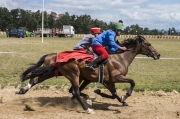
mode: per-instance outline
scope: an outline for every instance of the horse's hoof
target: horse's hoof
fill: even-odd
[[[99,89],[97,89],[93,91],[97,94],[100,94],[101,92],[101,90]]]
[[[24,94],[22,90],[18,91],[16,91],[15,94]]]
[[[20,91],[16,91],[15,94],[20,94]]]
[[[123,107],[124,106],[128,106],[129,105],[125,102],[122,102]]]
[[[126,99],[128,97],[124,96],[121,96],[121,102],[123,103]]]
[[[86,102],[88,105],[92,106],[92,100],[91,99],[87,99]]]
[[[15,92],[15,94],[25,94],[28,90],[21,88],[20,90]]]
[[[91,109],[89,108],[85,111],[89,114],[94,114],[95,112]]]

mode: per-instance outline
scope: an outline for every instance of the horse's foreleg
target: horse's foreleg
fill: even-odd
[[[132,92],[134,88],[135,84],[134,80],[127,78],[123,76],[122,76],[118,77],[119,78],[115,81],[117,82],[128,83],[130,83],[130,87],[126,94],[127,95],[121,96],[121,101],[123,104],[125,100],[130,96],[131,96]]]
[[[80,92],[81,97],[82,96],[84,96],[84,94],[81,95],[81,91],[84,90],[84,89],[87,85],[91,83],[90,81],[86,80],[83,81],[84,78],[80,77],[79,80],[80,84],[81,84],[79,88]],[[69,90],[70,93],[72,93],[72,85]],[[83,82],[81,85],[82,80]]]
[[[122,103],[130,96],[131,96],[133,90],[135,85],[135,82],[131,79],[126,79],[127,82],[130,83],[130,87],[126,94],[127,95],[122,96],[121,99]]]
[[[100,96],[113,99],[117,98],[120,103],[121,101],[119,97],[116,92],[115,85],[114,83],[104,83],[103,85],[111,92],[112,96],[106,95],[108,94],[101,93],[101,92],[100,90],[97,94],[99,93],[99,95],[102,95]]]
[[[73,63],[76,63],[76,60],[75,62],[65,63],[58,63],[58,71],[70,81],[72,86],[72,92],[73,96],[75,96],[77,100],[80,104],[85,111],[86,109],[86,112],[90,114],[94,113],[94,111],[92,109],[88,108],[87,104],[86,104],[80,96],[79,86],[80,78],[79,80],[80,76],[80,71],[77,65]]]
[[[84,80],[82,84],[81,84],[79,89],[80,91],[80,96],[82,96],[86,101],[89,105],[92,105],[92,101],[89,96],[89,95],[82,93],[81,92],[87,85],[91,83],[90,81]],[[73,101],[74,101],[76,97],[74,96],[70,99]],[[71,88],[69,90],[70,93],[72,93],[72,85]],[[83,78],[80,78],[80,82],[82,82]]]
[[[124,105],[122,106],[127,106],[129,105],[125,102],[123,101],[122,103],[122,99],[117,95],[116,91],[110,91],[112,95],[113,96],[108,95],[104,93],[102,93],[99,89],[95,91],[95,93],[103,97],[104,97],[108,98],[113,99],[117,98],[118,101]]]
[[[72,83],[72,91],[73,97],[74,95],[82,107],[83,109],[87,111],[87,113],[92,114],[95,112],[91,109],[89,108],[88,107],[81,98],[80,96],[80,92],[78,87],[73,85]]]
[[[94,112],[92,109],[88,108],[87,104],[84,102],[80,96],[81,96],[79,89],[79,78],[75,79],[77,80],[73,80],[71,81],[72,87],[72,93],[74,98],[75,96],[78,102],[79,102],[83,109],[87,111],[87,113],[91,114],[95,113]]]
[[[121,98],[117,95],[116,91],[115,93],[112,93],[113,97],[116,97],[118,101],[122,103],[124,107],[125,106],[129,106],[128,105],[125,101],[126,100],[123,100],[121,96]]]
[[[84,80],[84,81],[80,86],[79,88],[80,92],[86,88],[86,86],[90,84],[91,82],[87,80]]]
[[[83,78],[79,78],[79,83],[80,85],[83,80]],[[72,85],[69,90],[69,93],[72,93]]]
[[[89,96],[89,95],[82,93],[81,94],[82,89],[83,91],[87,85],[91,83],[91,82],[87,80],[83,80],[85,81],[80,85],[79,91],[80,89],[80,96],[82,96],[86,101],[89,105],[92,105],[92,101]]]
[[[112,96],[107,96],[107,94],[101,93],[99,90],[99,95],[101,95],[102,96],[103,94],[103,97],[114,99],[117,98],[118,101],[124,105],[122,106],[128,106],[128,104],[126,102],[122,101],[122,97],[121,99],[117,94],[115,87],[115,84],[113,83],[104,83],[104,86],[111,92]]]

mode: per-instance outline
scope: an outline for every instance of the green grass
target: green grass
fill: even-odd
[[[13,38],[8,38],[4,36],[0,36],[0,52],[14,52],[12,53],[4,54],[0,53],[0,79],[1,89],[9,85],[17,87],[26,85],[28,81],[21,83],[19,77],[22,72],[28,68],[30,63],[36,63],[42,55],[50,53],[73,49],[74,45],[81,39],[81,37],[69,38],[48,37],[44,37],[44,43],[42,43],[42,38],[40,37]],[[131,78],[135,81],[136,85],[134,90],[137,91],[151,90],[155,91],[160,90],[169,91],[176,90],[180,92],[180,74],[179,76],[180,68],[180,60],[168,60],[162,59],[158,60],[148,59],[135,59],[129,67],[129,71],[126,77]],[[146,40],[148,40],[156,49],[160,53],[162,58],[180,58],[180,49],[179,51],[180,43],[180,39],[150,39],[150,38]],[[69,82],[65,77],[61,77],[53,78],[43,82],[35,87],[38,89],[45,89],[51,86],[55,86],[57,88],[62,88],[67,85],[70,86]],[[120,83],[122,84],[116,84],[117,88],[125,89],[129,89],[129,84]],[[97,86],[103,88],[105,87],[97,82]],[[88,86],[89,87],[94,87],[94,82]],[[123,38],[117,38],[122,42]]]

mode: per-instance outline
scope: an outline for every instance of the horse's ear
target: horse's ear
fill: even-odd
[[[142,38],[143,36],[142,37],[139,33],[139,35],[137,35],[137,37]]]
[[[140,42],[144,41],[144,37],[140,35],[136,36],[138,37],[138,41]]]
[[[136,44],[138,44],[142,42],[142,41],[139,35],[138,35],[135,41],[136,41]]]

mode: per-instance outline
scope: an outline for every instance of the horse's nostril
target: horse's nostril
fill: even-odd
[[[157,56],[158,60],[159,59],[161,55],[159,53]]]

